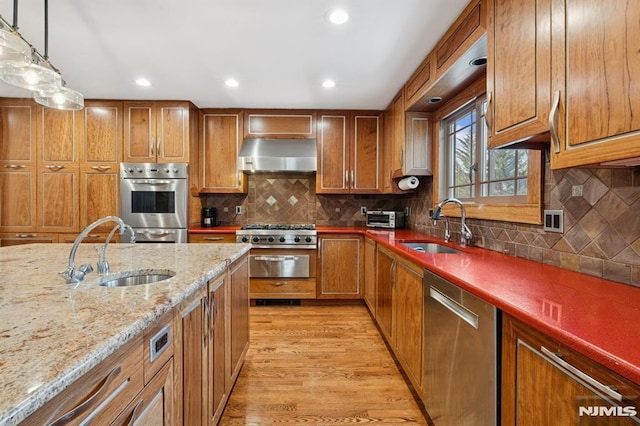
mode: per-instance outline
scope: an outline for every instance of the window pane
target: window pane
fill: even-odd
[[[517,195],[522,195],[526,196],[528,193],[528,181],[525,177],[524,179],[518,179],[517,184]]]
[[[528,176],[528,164],[529,158],[528,151],[526,150],[519,150],[517,151],[518,155],[518,172],[517,176],[520,177],[524,177]]]

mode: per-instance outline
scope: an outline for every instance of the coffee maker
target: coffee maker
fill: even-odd
[[[201,227],[213,227],[217,225],[217,219],[216,208],[210,207],[202,208],[201,215]]]

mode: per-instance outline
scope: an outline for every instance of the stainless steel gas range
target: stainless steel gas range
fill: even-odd
[[[251,299],[303,299],[316,298],[316,274],[317,236],[314,224],[252,224],[243,226],[240,230],[236,231],[236,242],[251,243],[252,247],[249,260],[250,265]]]

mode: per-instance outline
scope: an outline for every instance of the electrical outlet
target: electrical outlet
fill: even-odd
[[[433,219],[434,214],[434,210],[433,208],[429,208],[428,211],[428,217],[431,219]]]
[[[225,212],[229,212],[229,208],[228,207],[224,207],[223,210]]]
[[[409,218],[411,214],[411,208],[409,207],[405,207],[404,211],[406,219],[407,218]]]
[[[543,229],[550,232],[563,233],[563,210],[544,210],[544,224]]]
[[[367,210],[366,206],[361,206],[360,209],[360,214],[364,216],[365,214],[366,216]]]
[[[242,214],[242,206],[237,206],[235,207],[236,215],[238,215]]]

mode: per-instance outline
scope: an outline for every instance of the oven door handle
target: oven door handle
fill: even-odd
[[[169,185],[173,183],[173,181],[167,180],[137,180],[133,182],[133,183],[137,185],[160,186]]]
[[[258,261],[280,262],[291,260],[295,261],[298,260],[298,256],[257,256],[253,258]]]

